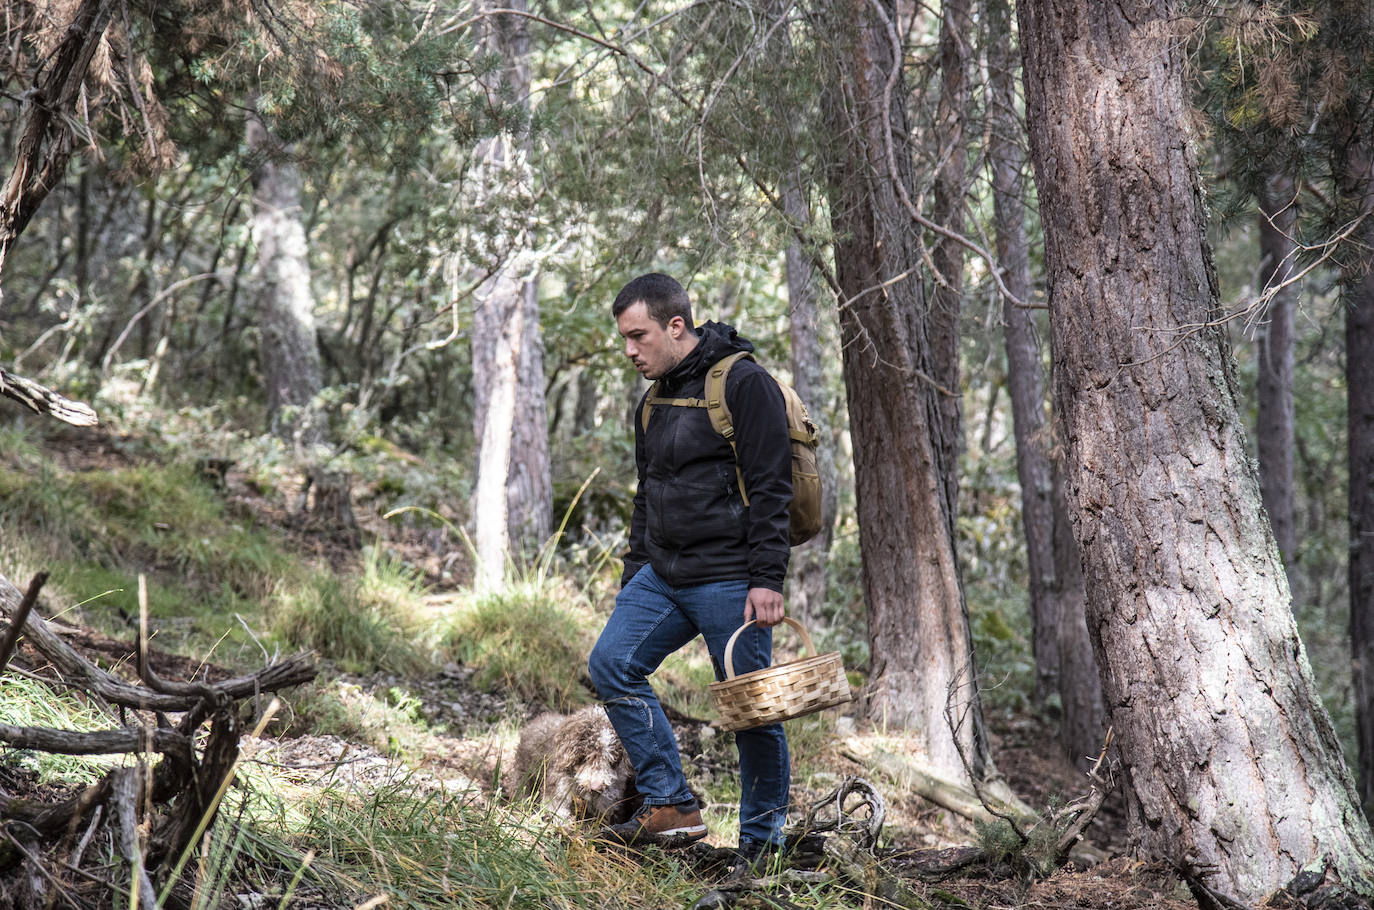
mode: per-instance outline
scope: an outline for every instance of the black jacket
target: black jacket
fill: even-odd
[[[750,498],[747,508],[738,490],[735,457],[728,442],[711,426],[706,408],[655,405],[646,432],[642,420],[643,398],[634,413],[638,483],[622,585],[647,562],[667,584],[678,587],[728,580],[747,580],[749,585],[781,592],[789,558],[789,507],[792,495],[791,459],[784,400],[775,380],[758,364],[743,358],[730,369],[724,394],[731,413],[741,473]],[[753,344],[737,335],[732,326],[709,322],[698,328],[699,344],[659,382],[660,398],[704,398],[705,375],[718,360],[737,351],[753,352]]]

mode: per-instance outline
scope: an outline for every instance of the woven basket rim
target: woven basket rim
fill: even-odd
[[[752,683],[769,680],[777,677],[801,673],[833,663],[838,663],[843,668],[841,652],[836,651],[801,658],[788,662],[754,670],[723,680],[710,683],[709,690],[713,692],[723,692]]]

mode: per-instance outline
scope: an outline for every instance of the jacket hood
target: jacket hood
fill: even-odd
[[[756,348],[749,340],[739,335],[733,326],[713,321],[707,321],[695,329],[700,342],[686,357],[663,377],[664,385],[674,386],[705,372],[719,360],[733,353],[740,352],[752,353]]]

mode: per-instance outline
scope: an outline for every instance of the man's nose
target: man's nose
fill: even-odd
[[[637,348],[628,338],[625,343],[625,352],[626,356],[631,358],[635,357],[637,353]]]

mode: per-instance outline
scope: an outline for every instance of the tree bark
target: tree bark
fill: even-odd
[[[1260,194],[1259,230],[1262,278],[1265,290],[1274,289],[1257,343],[1257,450],[1261,494],[1285,568],[1295,603],[1301,601],[1296,562],[1296,531],[1294,509],[1294,407],[1293,390],[1294,368],[1294,322],[1297,297],[1296,284],[1286,284],[1296,271],[1297,244],[1294,236],[1297,227],[1296,182],[1289,175],[1275,175],[1267,180]]]
[[[789,329],[793,386],[810,411],[814,421],[829,410],[820,345],[820,324],[814,265],[799,240],[793,237],[786,247],[785,260],[790,316]],[[830,440],[834,437],[824,431],[816,456],[821,479],[822,507],[822,526],[819,535],[792,551],[789,610],[805,621],[813,619],[826,600],[828,555],[833,541],[837,504],[838,473]],[[783,190],[782,199],[787,220],[794,225],[810,225],[812,217],[798,179],[795,175]]]
[[[1053,529],[1054,587],[1051,594],[1055,602],[1054,632],[1059,659],[1058,688],[1062,709],[1060,743],[1066,756],[1082,770],[1087,770],[1101,750],[1108,726],[1101,677],[1086,619],[1087,594],[1085,589],[1080,550],[1069,521],[1062,467],[1056,463],[1052,473],[1054,522]]]
[[[929,311],[918,276],[921,260],[914,223],[908,210],[912,181],[899,52],[891,4],[854,0],[835,0],[820,24],[833,44],[837,68],[821,99],[834,158],[827,163],[837,279],[841,289],[840,327],[851,430],[871,659],[867,706],[873,719],[913,731],[934,770],[962,784],[983,779],[992,771],[976,683],[976,670],[954,547],[953,517],[938,447],[941,416],[930,372],[932,360],[925,322]],[[944,713],[950,686],[961,686],[955,697],[963,711],[955,739]]]
[[[941,22],[938,52],[941,81],[936,120],[936,135],[930,137],[939,147],[933,191],[932,221],[955,233],[964,233],[964,198],[968,183],[968,159],[965,123],[967,119],[969,50],[968,43],[972,34],[969,0],[944,0],[941,5]],[[931,296],[927,327],[935,378],[947,392],[936,399],[939,412],[939,448],[950,507],[957,515],[958,459],[962,446],[959,351],[965,247],[946,236],[936,237],[930,252],[936,279]]]
[[[502,588],[512,556],[539,546],[552,529],[552,491],[536,275],[530,251],[532,241],[526,205],[531,188],[528,167],[529,144],[508,130],[479,144],[482,201],[498,208],[496,228],[484,253],[491,273],[477,293],[472,326],[473,378],[476,396],[475,431],[479,449],[476,481],[472,501],[479,588],[487,591]],[[489,15],[480,20],[485,48],[502,57],[506,64],[493,76],[495,97],[511,96],[528,106],[529,85],[527,20],[516,15]],[[506,4],[493,1],[486,6],[525,10],[525,0]]]
[[[1374,846],[1290,611],[1287,586],[1240,427],[1231,354],[1222,327],[1196,163],[1190,141],[1185,28],[1171,4],[1074,0],[1026,0],[1018,5],[1032,151],[1040,197],[1053,334],[1055,404],[1065,446],[1068,506],[1085,573],[1088,624],[1103,671],[1104,695],[1121,747],[1131,834],[1144,855],[1170,862],[1201,892],[1250,906],[1291,881],[1306,865],[1329,855],[1343,882],[1368,889]]]
[[[301,217],[301,178],[297,168],[254,110],[246,118],[247,146],[258,158],[252,177],[254,189],[253,238],[256,246],[260,285],[259,300],[262,368],[265,375],[269,428],[276,436],[306,448],[324,441],[322,417],[313,403],[323,384],[321,360],[316,334],[307,241]]]
[[[1015,305],[1009,297],[1003,297],[1004,334],[1026,549],[1033,652],[1036,666],[1034,700],[1042,704],[1052,694],[1059,694],[1062,712],[1060,742],[1068,757],[1085,766],[1099,750],[1105,728],[1100,681],[1083,614],[1085,599],[1078,549],[1068,526],[1060,472],[1055,469],[1050,451],[1051,431],[1047,421],[1043,359],[1033,310]],[[1029,303],[1033,291],[1027,230],[1027,193],[1022,121],[1018,113],[1015,76],[1020,65],[1007,0],[992,0],[987,5],[990,79],[988,160],[991,168],[997,255],[1007,289],[1019,300]]]

